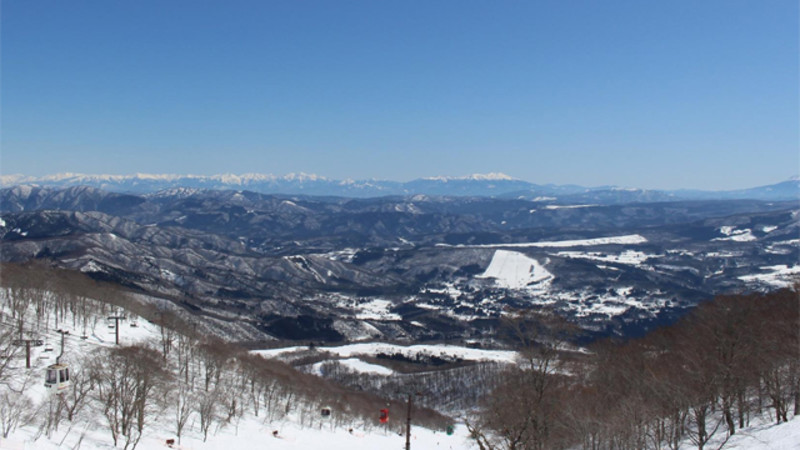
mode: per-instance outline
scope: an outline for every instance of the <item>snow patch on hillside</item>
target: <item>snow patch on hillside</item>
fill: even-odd
[[[721,237],[712,239],[712,241],[728,241],[745,242],[757,240],[757,237],[753,235],[751,229],[744,229],[738,230],[733,226],[723,226],[719,228],[719,232],[726,237]]]
[[[554,255],[569,258],[576,258],[615,263],[633,265],[637,266],[640,265],[650,258],[658,257],[658,255],[649,255],[639,251],[631,250],[626,250],[618,254],[612,254],[596,252],[560,251]]]
[[[547,205],[543,208],[550,210],[565,209],[570,209],[587,208],[596,206],[598,205],[592,205],[589,204],[585,205]]]
[[[707,448],[754,450],[795,450],[800,448],[800,416],[796,416],[787,422],[776,425],[770,416],[764,415],[754,417],[750,426],[737,430],[735,434],[728,437],[724,431],[720,432],[709,441]],[[697,448],[687,440],[680,448]]]
[[[522,289],[537,284],[541,284],[538,288],[546,288],[554,276],[545,269],[543,265],[536,260],[518,252],[503,250],[496,250],[488,267],[483,274],[477,276],[477,278],[494,278],[497,284],[502,287],[510,289]]]
[[[503,243],[491,244],[469,245],[460,244],[456,247],[485,248],[516,248],[539,247],[543,248],[550,247],[577,247],[588,246],[611,245],[634,245],[648,242],[646,238],[637,234],[631,235],[613,236],[598,238],[574,240],[552,241],[547,241],[523,243]],[[437,246],[449,246],[446,244],[437,244]]]
[[[361,355],[375,356],[382,353],[392,355],[398,353],[410,358],[414,358],[418,355],[430,355],[444,357],[451,359],[457,359],[473,361],[491,361],[505,363],[514,363],[517,359],[517,352],[508,350],[489,350],[442,344],[418,345],[405,346],[378,342],[360,343],[329,347],[315,347],[320,352],[328,352],[344,358],[349,358]],[[255,350],[251,353],[270,358],[282,358],[298,352],[308,351],[308,346],[294,346],[273,349]]]
[[[348,358],[335,361],[353,372],[367,374],[371,374],[385,376],[393,375],[395,372],[388,368],[381,365],[369,363],[357,358]],[[329,362],[331,362],[326,360],[313,364],[310,372],[322,376],[322,366]]]
[[[792,267],[785,265],[776,265],[774,266],[765,266],[760,268],[764,273],[740,276],[739,279],[749,283],[763,283],[778,288],[783,288],[792,286],[797,277],[800,273],[800,265],[796,265]]]
[[[400,315],[390,312],[390,309],[393,305],[392,301],[380,299],[376,299],[358,305],[355,307],[361,311],[356,314],[356,318],[362,320],[392,320],[397,321],[403,319]]]

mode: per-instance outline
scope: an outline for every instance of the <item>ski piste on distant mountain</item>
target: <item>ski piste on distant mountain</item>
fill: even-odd
[[[282,176],[254,173],[244,174],[192,175],[168,174],[96,175],[68,173],[37,177],[18,175],[0,175],[0,187],[28,184],[61,188],[83,185],[121,193],[145,194],[174,188],[247,190],[260,193],[273,194],[354,197],[406,196],[414,195],[500,197],[566,203],[616,204],[620,203],[689,200],[750,199],[776,201],[800,199],[800,180],[796,177],[777,184],[729,191],[679,190],[651,190],[611,186],[589,187],[574,185],[536,184],[499,173],[477,174],[460,177],[428,177],[405,182],[373,179],[363,180],[338,180],[312,174],[294,173]]]

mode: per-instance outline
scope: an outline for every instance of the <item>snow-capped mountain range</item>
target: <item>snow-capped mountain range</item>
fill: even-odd
[[[724,191],[679,190],[651,190],[612,186],[588,187],[573,185],[536,184],[501,173],[475,174],[459,177],[435,176],[403,182],[377,179],[358,180],[350,179],[339,180],[300,172],[281,176],[255,173],[242,174],[194,175],[168,174],[99,175],[66,173],[37,177],[21,175],[0,175],[0,187],[28,184],[61,188],[82,185],[117,192],[141,194],[176,188],[247,190],[260,193],[277,194],[352,197],[406,196],[411,195],[472,196],[518,198],[531,200],[545,199],[560,203],[590,202],[597,204],[615,204],[633,202],[727,199],[753,199],[773,201],[800,199],[800,181],[796,177],[780,183],[747,189]]]

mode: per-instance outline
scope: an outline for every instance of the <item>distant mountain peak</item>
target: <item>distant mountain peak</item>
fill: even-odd
[[[484,174],[478,174],[478,173],[465,176],[456,177],[440,176],[422,178],[423,180],[438,181],[464,180],[479,181],[516,181],[518,180],[504,173],[498,172],[491,172]]]

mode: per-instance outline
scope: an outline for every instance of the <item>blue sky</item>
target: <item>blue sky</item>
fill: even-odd
[[[43,175],[64,172],[122,174],[137,173],[314,173],[332,178],[377,178],[403,181],[425,176],[497,172],[538,183],[678,188],[729,189],[775,183],[800,173],[798,142],[798,4],[797,0],[747,1],[469,1],[35,1],[9,0],[2,3],[2,174]]]

